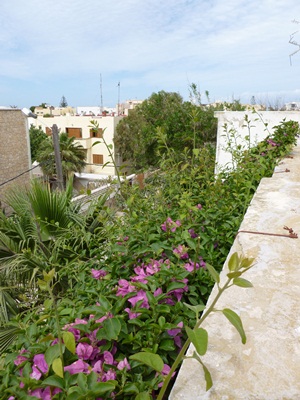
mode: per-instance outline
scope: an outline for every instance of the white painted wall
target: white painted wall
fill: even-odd
[[[228,144],[228,139],[224,127],[227,123],[227,130],[233,129],[235,132],[235,137],[236,143],[242,145],[246,150],[248,147],[248,142],[245,138],[249,133],[248,127],[245,121],[245,116],[248,117],[250,129],[250,147],[254,146],[268,136],[269,132],[273,133],[273,127],[280,124],[284,119],[288,121],[292,120],[300,123],[300,111],[262,111],[253,113],[252,111],[224,111],[220,112],[215,112],[215,116],[218,120],[217,144],[216,159],[216,174],[224,167],[233,168],[231,152],[226,151]]]

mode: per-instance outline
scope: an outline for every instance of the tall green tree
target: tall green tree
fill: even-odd
[[[64,95],[63,95],[61,99],[60,104],[59,106],[62,107],[67,107],[68,105],[67,101]]]
[[[41,126],[37,127],[33,125],[31,125],[29,129],[30,143],[31,157],[32,161],[35,161],[37,156],[38,150],[42,142],[47,139],[47,135],[45,134],[41,128]]]
[[[190,151],[195,147],[200,147],[207,142],[216,142],[217,123],[212,109],[203,107],[189,102],[184,102],[181,96],[177,93],[170,93],[163,91],[157,93],[154,93],[118,124],[114,142],[118,152],[120,153],[123,159],[135,169],[142,169],[159,164],[160,156],[158,153],[158,144],[157,131],[163,132],[166,138],[166,145],[171,148],[179,155],[185,147]]]
[[[59,137],[60,152],[61,156],[63,175],[65,184],[69,178],[73,176],[74,172],[82,172],[85,167],[86,163],[86,153],[84,149],[80,144],[76,143],[74,137],[68,137],[67,133],[61,133]],[[42,170],[44,174],[48,177],[54,177],[56,174],[56,167],[55,162],[54,149],[52,137],[48,137],[47,140],[43,141],[39,148],[37,156],[37,160],[41,165]]]

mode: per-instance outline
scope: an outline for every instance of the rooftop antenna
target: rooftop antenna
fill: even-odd
[[[103,109],[103,102],[102,87],[102,76],[100,73],[100,115],[102,115]]]
[[[119,81],[117,87],[118,85],[118,113],[117,113],[119,117],[120,113],[120,83]]]
[[[299,43],[296,41],[294,39],[295,34],[299,32],[300,31],[296,31],[290,35],[290,38],[289,43],[294,45],[299,47],[298,48],[298,49],[289,55],[290,61],[290,65],[292,65],[292,56],[296,54],[296,53],[300,51],[300,43]],[[292,22],[298,24],[300,23],[300,21],[298,21],[294,19]]]

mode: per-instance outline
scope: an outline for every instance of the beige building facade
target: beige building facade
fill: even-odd
[[[41,128],[46,134],[51,135],[52,126],[56,124],[61,133],[66,132],[69,137],[74,137],[79,144],[83,147],[86,153],[86,161],[87,165],[84,172],[88,173],[104,175],[117,175],[109,152],[110,149],[118,166],[120,162],[119,154],[115,151],[113,139],[116,131],[116,126],[123,117],[121,116],[85,116],[67,115],[65,116],[54,116],[50,118],[47,118],[39,116],[36,119],[30,118],[29,123]],[[92,129],[91,122],[94,120],[99,126],[98,132],[96,132]],[[103,137],[107,145],[104,144]],[[112,147],[109,149],[107,147],[108,146]]]
[[[27,117],[20,109],[4,108],[0,108],[0,197],[1,207],[5,209],[5,195],[11,188],[22,185],[28,184],[31,176],[29,171],[31,167],[30,146],[29,138]]]

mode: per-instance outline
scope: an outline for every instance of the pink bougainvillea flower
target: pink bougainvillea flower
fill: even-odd
[[[134,271],[137,275],[131,278],[132,282],[140,282],[146,284],[148,283],[147,277],[147,273],[146,275],[144,268],[139,266],[139,267],[134,268]]]
[[[183,245],[179,245],[178,247],[173,250],[173,253],[177,255],[181,259],[188,259],[189,257],[189,256],[186,250],[187,250],[185,246]]]
[[[163,369],[161,373],[163,377],[167,376],[169,373],[171,369],[170,366],[169,366],[166,364],[165,363]],[[161,387],[163,384],[163,382],[162,382],[158,384],[158,387]],[[177,373],[175,372],[173,372],[172,375],[172,377]]]
[[[111,369],[108,370],[108,371],[104,373],[102,377],[102,381],[105,382],[109,380],[115,380],[117,376],[115,371]]]
[[[114,363],[114,359],[112,353],[108,351],[104,351],[103,355],[104,363],[106,364],[113,365]]]
[[[64,371],[68,371],[71,375],[81,373],[79,372],[88,373],[89,371],[89,364],[88,364],[80,359],[68,366],[64,367]]]
[[[128,313],[130,321],[132,319],[138,318],[137,317],[142,314],[140,313],[139,313],[131,311],[131,309],[129,308],[125,308],[124,311]]]
[[[22,354],[24,354],[28,353],[27,350],[24,349],[20,351],[20,353],[14,361],[14,364],[17,366],[24,362],[24,361],[28,361],[28,357],[27,357]]]
[[[141,290],[137,292],[136,296],[134,296],[128,299],[128,301],[132,304],[133,308],[135,306],[137,302],[142,301],[141,305],[139,306],[142,308],[147,308],[151,307],[149,305],[147,296],[145,291],[143,290]]]
[[[195,233],[194,228],[193,230],[192,228],[188,230],[189,234],[190,234],[191,238],[196,238],[199,236]]]
[[[159,288],[155,290],[153,294],[154,294],[155,298],[156,297],[162,294],[163,292],[161,288]]]
[[[92,346],[87,343],[79,343],[76,348],[76,353],[80,359],[85,360],[91,359],[90,358],[93,352],[93,346]]]
[[[177,325],[178,328],[170,329],[172,330],[167,330],[167,333],[174,338],[174,341],[177,346],[177,347],[181,348],[181,336],[183,324],[183,322],[179,322]]]
[[[196,207],[200,210],[203,208],[201,204],[197,204],[197,206]]]
[[[102,373],[103,369],[102,368],[102,364],[103,364],[101,360],[98,360],[95,364],[92,369],[94,372],[99,374]]]
[[[49,386],[44,389],[40,388],[39,388],[29,392],[30,396],[33,396],[43,400],[51,400],[54,395],[61,392],[61,389],[57,388],[52,389],[52,393],[51,394],[51,389]]]
[[[136,290],[135,286],[131,285],[128,281],[124,279],[120,279],[118,282],[118,289],[116,294],[117,296],[121,296],[123,297],[129,293],[133,292]]]
[[[117,365],[117,369],[120,370],[125,369],[130,370],[131,368],[129,363],[128,362],[127,358],[125,357],[124,359],[120,361]]]
[[[33,361],[32,373],[30,375],[31,378],[38,380],[41,378],[42,374],[47,373],[48,371],[48,365],[45,359],[45,358],[44,354],[38,354],[34,356]]]
[[[102,269],[101,270],[91,269],[91,271],[92,277],[98,280],[107,275],[107,271],[106,271]]]

